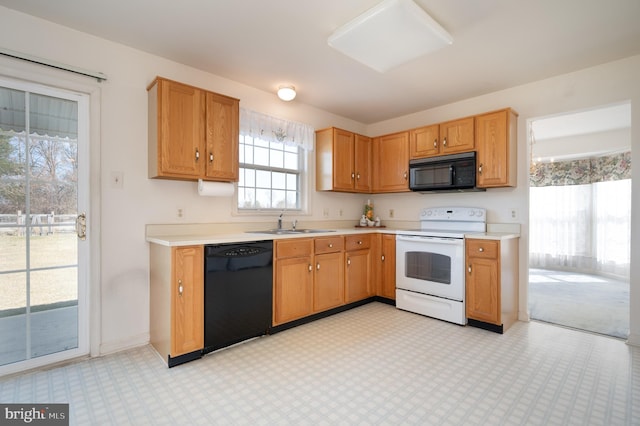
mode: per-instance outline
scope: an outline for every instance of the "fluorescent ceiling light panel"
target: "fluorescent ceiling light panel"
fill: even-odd
[[[328,44],[341,52],[381,73],[401,64],[451,44],[453,40],[450,34],[412,0],[385,0],[335,31],[328,39]]]

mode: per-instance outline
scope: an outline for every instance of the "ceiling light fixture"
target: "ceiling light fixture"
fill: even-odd
[[[277,94],[280,99],[284,101],[289,101],[293,100],[296,96],[296,91],[294,86],[280,86],[278,89]]]
[[[328,44],[341,52],[379,72],[384,72],[396,66],[446,46],[453,43],[452,36],[412,0],[385,0],[336,30],[328,39]]]

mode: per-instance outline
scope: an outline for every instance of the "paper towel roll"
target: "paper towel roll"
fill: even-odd
[[[198,184],[198,194],[202,196],[225,197],[232,196],[234,192],[234,187],[233,183],[204,181],[201,179],[199,179]]]

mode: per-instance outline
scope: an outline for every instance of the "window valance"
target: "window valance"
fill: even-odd
[[[261,113],[243,108],[240,108],[240,135],[249,136],[262,139],[262,140],[282,142],[288,145],[293,145],[298,146],[308,151],[313,151],[314,146],[315,132],[312,126],[302,123],[282,119],[274,117]]]
[[[631,151],[600,157],[568,161],[562,161],[547,163],[539,163],[534,165],[530,174],[530,186],[534,187],[553,186],[581,185],[599,182],[612,181],[626,179],[631,179]]]

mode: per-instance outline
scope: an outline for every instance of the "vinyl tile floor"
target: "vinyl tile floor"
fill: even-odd
[[[70,403],[70,423],[76,425],[335,425],[627,425],[640,424],[640,348],[629,346],[621,340],[541,323],[516,323],[503,335],[435,320],[375,302],[339,314],[212,353],[199,360],[168,369],[151,345],[49,369],[0,379],[0,403]]]

